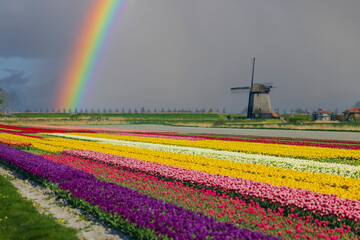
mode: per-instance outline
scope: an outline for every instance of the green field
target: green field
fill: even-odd
[[[69,239],[67,240],[77,239],[77,230],[71,228],[67,228],[59,224],[53,217],[40,214],[31,201],[23,198],[17,191],[17,190],[7,179],[0,175],[0,238],[4,240],[25,239],[35,239],[39,240],[58,239]]]
[[[239,128],[274,129],[324,130],[347,131],[360,131],[360,122],[326,122],[322,123],[316,122],[312,122],[312,114],[285,114],[279,115],[287,121],[287,124],[278,119],[249,119],[243,114],[198,113],[135,113],[131,114],[127,113],[18,113],[13,115],[1,116],[0,121],[7,124],[35,124],[70,125],[80,125],[133,124],[157,124],[162,125],[185,126],[210,127]],[[227,118],[230,114],[230,119]]]

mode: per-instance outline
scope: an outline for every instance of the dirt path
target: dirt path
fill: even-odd
[[[82,218],[87,215],[80,210],[67,206],[65,202],[61,200],[56,200],[55,194],[48,188],[46,188],[35,182],[26,178],[5,166],[0,163],[0,175],[7,177],[10,181],[19,191],[20,195],[33,201],[34,206],[36,206],[40,213],[46,215],[52,215],[57,220],[67,227],[71,227],[80,230],[79,239],[96,240],[130,240],[130,237],[116,230],[112,229],[98,220],[90,217],[86,220]]]
[[[279,137],[288,137],[322,139],[347,140],[355,140],[360,141],[360,132],[348,132],[326,131],[295,130],[283,130],[261,129],[246,129],[224,128],[215,128],[193,127],[168,126],[162,125],[150,125],[141,124],[137,125],[81,125],[88,127],[114,128],[123,129],[135,129],[159,131],[172,131],[182,133],[206,133],[223,134],[246,135],[266,136]]]

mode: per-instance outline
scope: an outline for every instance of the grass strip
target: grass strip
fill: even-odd
[[[57,222],[53,217],[40,214],[33,205],[31,201],[23,198],[17,191],[17,190],[7,179],[0,175],[0,238],[4,240],[23,239],[39,239],[37,240],[57,239],[61,240],[68,239],[78,239],[76,235],[78,232],[76,229],[64,227]]]

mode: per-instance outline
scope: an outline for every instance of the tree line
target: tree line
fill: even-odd
[[[92,108],[90,109],[86,108],[82,109],[83,108],[68,109],[62,108],[64,109],[57,109],[57,110],[53,108],[51,109],[48,108],[44,109],[40,108],[39,110],[37,109],[27,109],[23,112],[28,113],[83,113],[125,113],[132,114],[141,113],[226,113],[226,109],[224,108],[223,107],[222,112],[218,109],[210,108],[209,109],[203,108],[197,108],[194,110],[190,109],[178,108],[171,109],[169,108],[165,109],[165,108],[158,109],[156,108],[152,110],[141,107],[140,109],[136,108],[132,109],[132,108],[125,109],[123,107],[121,111],[119,108],[114,109],[116,110],[110,108],[108,109],[104,108],[101,110],[100,108],[96,109]]]

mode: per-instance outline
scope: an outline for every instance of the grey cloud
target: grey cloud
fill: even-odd
[[[19,72],[13,69],[2,69],[3,71],[11,74],[17,73]],[[1,61],[0,63],[1,65]]]
[[[27,76],[26,76],[24,72],[20,72],[15,70],[9,69],[5,70],[10,73],[11,73],[10,75],[2,78],[0,78],[0,86],[3,88],[13,88],[14,86],[23,85],[29,82],[30,80],[31,79]]]
[[[0,57],[13,57],[30,58],[53,57],[64,56],[69,50],[69,45],[74,41],[73,37],[76,33],[82,16],[87,8],[86,0],[69,1],[37,0],[28,1],[18,0],[0,0],[0,38],[1,42],[0,47]]]

